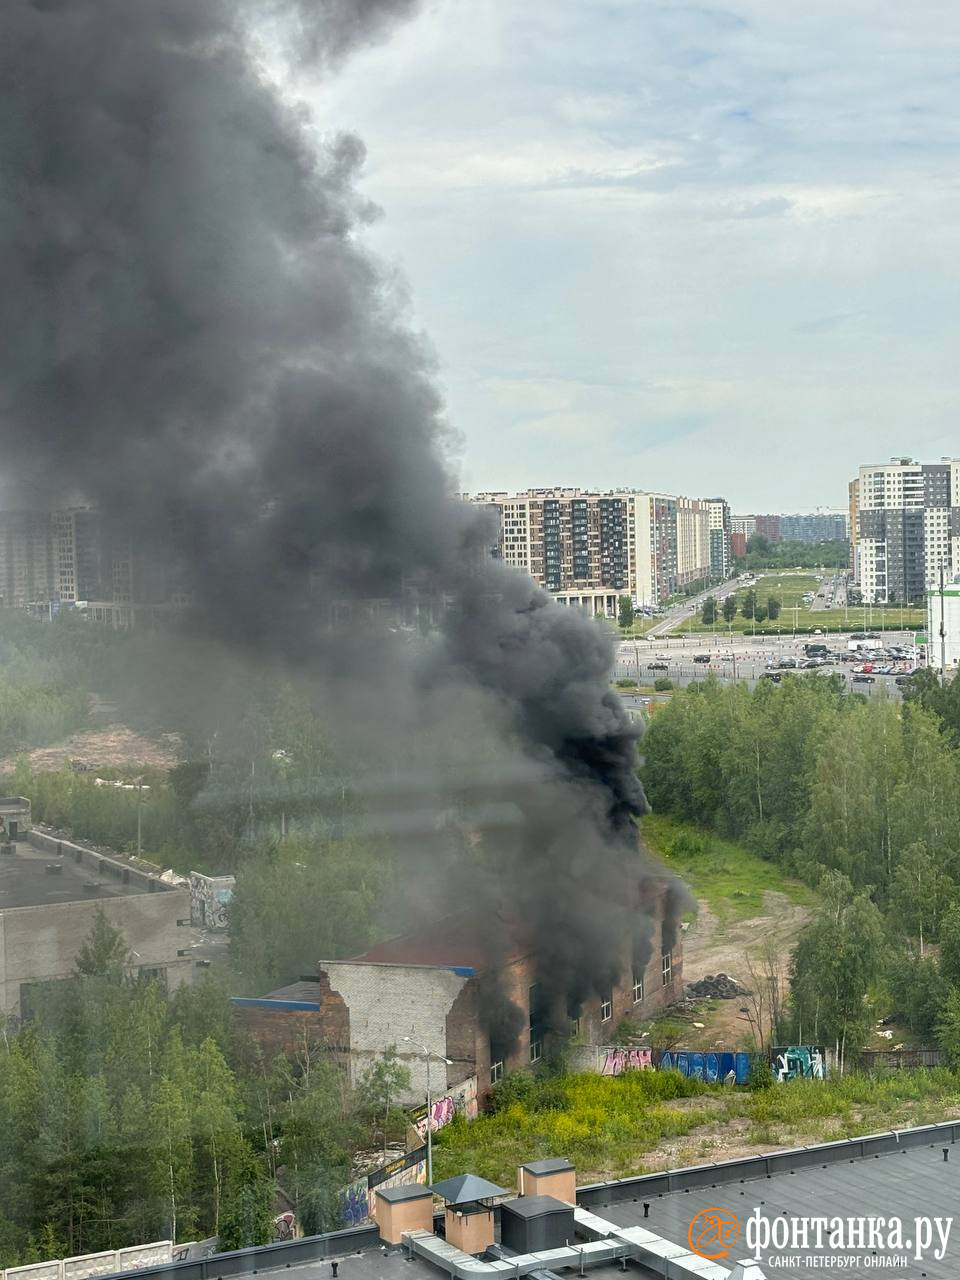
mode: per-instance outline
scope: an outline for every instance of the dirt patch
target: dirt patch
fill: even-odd
[[[812,916],[810,909],[792,902],[781,892],[769,890],[764,892],[762,912],[747,919],[723,921],[704,899],[699,901],[697,917],[683,934],[683,972],[685,983],[695,982],[709,975],[724,973],[736,979],[745,989],[753,986],[748,967],[752,961],[758,968],[765,951],[772,945],[780,962],[780,982],[786,983],[790,955],[800,932]],[[753,1048],[751,1028],[743,1009],[750,1004],[748,997],[729,1000],[711,1000],[698,1003],[696,1012],[683,1018],[690,1029],[683,1039],[683,1047],[696,1050]]]
[[[58,770],[73,762],[86,770],[152,767],[165,770],[177,765],[180,742],[177,735],[163,735],[154,742],[134,732],[123,724],[115,723],[77,733],[62,742],[26,753],[32,768],[41,771]],[[15,757],[0,761],[0,772],[12,771],[16,763]]]

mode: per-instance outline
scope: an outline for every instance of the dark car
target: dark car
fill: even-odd
[[[698,654],[693,657],[693,663],[708,664],[711,660],[710,655],[706,654]]]
[[[901,674],[895,677],[895,683],[899,686],[907,685],[911,679],[911,674]]]
[[[763,679],[769,680],[775,683],[780,683],[782,679],[782,672],[775,670],[768,670],[763,672],[760,678]]]
[[[852,681],[858,683],[875,683],[875,677],[871,675],[859,673],[852,676]]]
[[[647,665],[647,669],[653,671],[668,671],[668,664],[663,662],[652,662]]]

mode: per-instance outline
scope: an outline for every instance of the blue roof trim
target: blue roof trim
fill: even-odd
[[[254,1008],[260,1008],[279,1011],[322,1011],[322,1007],[319,1003],[306,1001],[282,1000],[263,998],[247,998],[231,997],[231,1004],[239,1007]]]
[[[475,968],[470,966],[450,966],[452,972],[461,977],[471,977],[475,976]]]

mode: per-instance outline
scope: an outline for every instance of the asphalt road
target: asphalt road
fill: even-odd
[[[710,588],[667,611],[656,625],[648,630],[647,637],[660,637],[677,625],[682,623],[699,613],[705,600],[712,595],[720,602],[727,596],[736,592],[738,588],[738,579],[733,578],[716,587]]]

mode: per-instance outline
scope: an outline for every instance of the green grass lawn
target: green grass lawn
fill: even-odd
[[[779,867],[733,842],[722,839],[691,824],[685,824],[661,815],[648,814],[641,821],[641,832],[648,847],[685,881],[697,897],[705,900],[723,923],[748,918],[762,912],[764,892],[771,890],[783,893],[791,902],[806,906],[816,906],[816,894],[802,883],[785,877]]]
[[[667,1139],[690,1135],[675,1159],[676,1166],[723,1158],[724,1129],[736,1148],[755,1146],[775,1147],[842,1139],[878,1131],[929,1123],[955,1115],[960,1104],[960,1076],[945,1069],[904,1071],[877,1079],[855,1075],[828,1081],[798,1081],[755,1090],[706,1085],[671,1072],[638,1071],[614,1078],[596,1075],[532,1076],[522,1073],[511,1076],[495,1094],[496,1112],[469,1123],[458,1117],[434,1137],[435,1179],[471,1172],[510,1188],[515,1185],[517,1166],[532,1159],[565,1156],[576,1165],[580,1183],[647,1172],[644,1156],[655,1151]]]

